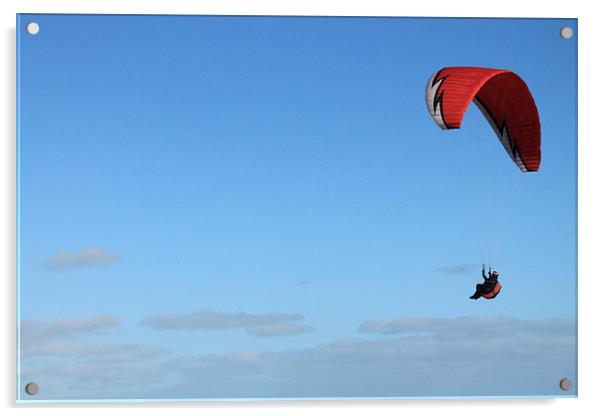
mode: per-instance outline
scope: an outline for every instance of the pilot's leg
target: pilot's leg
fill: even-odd
[[[482,289],[483,285],[482,284],[478,284],[477,283],[475,292],[471,297],[470,295],[470,299],[475,299],[475,300],[480,298],[481,297]]]

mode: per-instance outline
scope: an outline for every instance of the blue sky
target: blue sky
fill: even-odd
[[[576,378],[574,324],[576,301],[576,38],[565,40],[558,35],[562,25],[577,29],[575,20],[455,19],[23,15],[19,16],[19,300],[22,329],[22,378],[45,381],[36,399],[91,399],[326,396],[368,396],[518,394],[561,395],[556,382],[563,376]],[[424,86],[430,75],[441,67],[457,65],[512,69],[526,81],[539,107],[542,129],[542,165],[539,173],[520,175],[475,107],[468,111],[461,130],[442,132],[430,118],[424,104]],[[492,262],[502,273],[503,293],[493,302],[469,301],[482,261]],[[525,346],[488,375],[474,368],[473,343],[485,333],[493,354],[519,344]],[[432,374],[396,366],[422,359],[425,366],[465,355],[466,367],[435,366]],[[523,373],[523,382],[506,389],[500,380],[509,368]],[[395,331],[364,331],[368,322],[401,322]],[[189,392],[182,386],[204,384],[203,369],[208,368],[216,382]],[[468,381],[456,392],[442,382],[459,375]],[[495,251],[477,243],[475,232],[501,244]],[[40,34],[30,37],[23,28],[32,19],[40,24]],[[138,388],[130,391],[119,384],[126,373]],[[170,380],[144,383],[169,368]],[[89,370],[105,383],[82,382]],[[401,372],[413,380],[413,389],[398,380]],[[472,210],[482,205],[488,213],[483,220]],[[290,369],[315,369],[291,378]],[[368,385],[347,380],[371,380],[371,373],[380,375]],[[411,355],[414,348],[426,351],[420,359]],[[507,330],[488,332],[502,321]],[[242,381],[264,373],[262,381]],[[535,346],[551,347],[544,355]],[[77,381],[80,392],[68,390]]]

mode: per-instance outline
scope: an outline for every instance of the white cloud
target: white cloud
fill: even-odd
[[[312,327],[297,322],[305,320],[301,314],[280,314],[276,313],[264,314],[234,313],[222,313],[209,310],[203,310],[188,314],[169,314],[145,317],[140,324],[158,330],[215,330],[242,329],[250,335],[263,337],[274,336],[285,336],[296,335],[311,331]]]
[[[161,348],[143,345],[82,341],[90,335],[97,339],[110,334],[119,327],[119,318],[112,316],[99,316],[86,319],[49,322],[33,320],[22,320],[20,327],[20,343],[19,347],[20,365],[19,372],[23,382],[34,381],[41,386],[41,392],[34,398],[89,398],[92,391],[103,391],[114,397],[132,392],[141,388],[150,388],[161,384],[161,376],[157,359],[166,355],[167,351]]]
[[[574,321],[570,319],[525,320],[499,316],[472,316],[452,318],[435,318],[424,316],[404,316],[400,318],[364,321],[357,330],[362,333],[391,334],[413,334],[417,333],[430,334],[442,337],[456,337],[489,336],[493,334],[498,334],[506,336],[512,336],[522,334],[537,334],[554,332],[565,332],[574,327]]]
[[[125,346],[106,344],[97,344],[87,345],[77,343],[78,339],[87,335],[100,336],[118,328],[120,320],[115,316],[98,316],[86,319],[76,320],[64,320],[52,322],[47,322],[35,320],[22,320],[20,324],[20,353],[22,357],[46,356],[51,357],[69,357],[76,358],[97,357],[94,359],[116,359],[121,356],[130,359],[153,352],[149,348],[134,346]]]
[[[171,358],[151,349],[123,346],[125,353],[118,353],[119,348],[99,345],[56,351],[60,356],[60,362],[46,361],[45,356],[24,357],[22,370],[28,380],[41,380],[40,399],[170,399],[221,398],[368,397],[492,395],[569,395],[558,388],[561,377],[571,377],[576,384],[576,340],[574,319],[523,320],[505,317],[477,316],[460,318],[403,317],[390,320],[367,321],[363,329],[376,334],[392,334],[392,327],[397,335],[393,337],[360,337],[341,339],[309,348],[284,351],[242,351],[224,354],[189,355]],[[238,320],[226,313],[225,322],[256,322],[247,316]],[[480,334],[475,331],[497,324],[501,329]],[[262,317],[262,325],[271,320]]]
[[[65,339],[86,334],[98,334],[119,327],[119,317],[106,315],[105,316],[99,316],[81,320],[63,320],[52,322],[47,322],[36,320],[29,320],[23,319],[20,323],[21,340],[31,344],[36,343],[44,343],[60,339]]]
[[[39,356],[69,358],[99,363],[138,362],[148,360],[164,353],[165,350],[155,347],[150,347],[132,344],[113,344],[105,343],[79,344],[63,342],[49,342],[30,346],[22,351],[23,356],[34,357]]]
[[[24,382],[35,381],[40,387],[40,393],[31,399],[93,400],[98,399],[140,398],[147,391],[153,391],[173,381],[167,376],[162,364],[154,360],[120,360],[116,362],[111,362],[107,360],[97,361],[92,355],[89,359],[56,359],[48,361],[46,357],[26,358],[20,368],[21,378]]]
[[[573,319],[560,320],[524,321],[515,319],[491,317],[489,323],[501,319],[509,330],[491,332],[484,336],[477,336],[469,331],[460,331],[456,328],[448,332],[436,325],[437,331],[393,338],[375,339],[347,338],[305,349],[279,352],[267,351],[182,357],[169,363],[169,369],[180,382],[166,391],[177,390],[189,397],[358,397],[480,395],[527,395],[564,394],[557,386],[561,377],[575,377],[576,338]],[[427,318],[419,318],[416,327],[422,322],[430,324]]]
[[[49,258],[44,263],[45,270],[62,270],[80,267],[90,267],[107,265],[115,262],[120,258],[117,254],[98,248],[91,248],[78,252],[72,252],[64,251],[57,253]]]
[[[19,327],[20,333],[20,352],[23,357],[43,356],[51,356],[58,357],[62,356],[79,357],[94,354],[95,348],[99,348],[96,355],[101,356],[104,349],[105,354],[111,353],[108,346],[96,346],[90,347],[75,343],[78,339],[86,335],[102,335],[119,328],[119,317],[106,315],[93,317],[86,319],[79,319],[50,322],[22,319]]]
[[[441,267],[434,269],[434,271],[451,275],[460,275],[470,273],[479,273],[480,271],[479,266],[475,264],[461,264],[457,265],[450,265]]]
[[[301,334],[313,330],[311,326],[288,322],[280,323],[258,325],[254,325],[244,328],[248,334],[260,337],[285,336],[289,336]]]

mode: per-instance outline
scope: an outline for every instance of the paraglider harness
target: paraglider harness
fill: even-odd
[[[502,287],[500,283],[496,281],[493,289],[491,292],[485,293],[481,295],[482,297],[488,299],[492,299],[496,297],[499,293],[500,292]]]
[[[496,297],[500,292],[502,287],[498,280],[499,275],[495,270],[492,274],[491,267],[490,267],[487,276],[485,273],[485,268],[483,264],[482,276],[485,281],[481,284],[477,284],[475,294],[470,298],[474,299],[478,299],[480,297],[487,299],[492,299]],[[487,290],[490,286],[491,289]]]

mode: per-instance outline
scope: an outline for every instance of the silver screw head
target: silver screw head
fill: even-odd
[[[564,378],[560,380],[559,385],[562,390],[567,391],[573,388],[571,379],[568,378]]]
[[[36,395],[39,391],[39,387],[36,383],[30,382],[25,387],[25,392],[29,395]]]
[[[567,25],[560,30],[560,34],[563,39],[571,39],[573,36],[573,29]]]

